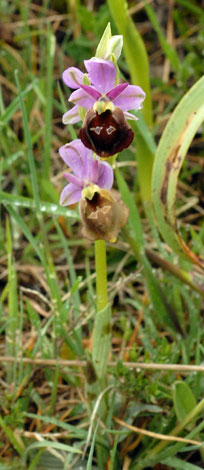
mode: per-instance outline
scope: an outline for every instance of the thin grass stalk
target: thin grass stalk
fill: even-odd
[[[52,33],[50,27],[48,31],[47,46],[48,52],[46,85],[46,95],[45,118],[45,128],[44,151],[44,157],[42,161],[43,178],[46,180],[50,180],[50,168],[51,160],[50,156],[51,150],[52,126],[52,120],[53,98],[53,71],[54,65],[55,43],[56,45],[55,37]]]
[[[16,335],[18,319],[17,318],[18,314],[17,293],[17,281],[15,265],[14,266],[12,251],[12,239],[9,221],[8,217],[6,220],[6,234],[7,240],[6,240],[8,259],[8,325],[6,331],[6,355],[11,355],[14,359],[16,356]],[[15,380],[16,366],[15,362],[12,364],[7,364],[7,380],[9,384],[16,381]]]
[[[35,165],[35,161],[33,151],[32,141],[28,123],[28,119],[26,109],[21,90],[20,83],[18,75],[18,70],[16,70],[15,73],[15,77],[18,90],[20,106],[22,114],[23,127],[24,131],[25,139],[27,144],[28,152],[28,159],[32,186],[33,194],[35,202],[37,217],[41,222],[42,218],[40,207],[40,200],[38,187],[37,180],[36,170]]]

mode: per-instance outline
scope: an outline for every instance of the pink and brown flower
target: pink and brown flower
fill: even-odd
[[[71,169],[73,173],[65,173],[64,175],[69,183],[62,191],[60,198],[60,204],[66,206],[79,202],[82,196],[82,191],[84,188],[94,184],[101,188],[107,189],[111,189],[113,184],[113,170],[109,163],[101,161],[97,158],[93,159],[93,152],[84,146],[80,139],[75,140],[59,148],[59,154],[66,164]]]
[[[79,206],[79,210],[82,222],[82,234],[91,241],[94,241],[100,239],[113,243],[116,241],[118,234],[122,227],[126,224],[129,215],[129,211],[127,207],[122,201],[118,192],[114,190],[111,191],[94,186],[83,191],[83,197],[80,201]]]
[[[107,157],[115,154],[129,146],[133,139],[134,134],[126,119],[136,120],[138,118],[129,110],[137,110],[141,108],[145,95],[144,91],[138,86],[130,85],[126,83],[115,84],[116,80],[116,69],[114,64],[110,61],[96,58],[84,61],[88,74],[84,74],[75,67],[68,68],[63,74],[63,80],[66,85],[76,90],[70,96],[69,100],[76,105],[63,115],[63,124],[75,123],[81,120],[80,113],[80,107],[86,109],[86,114],[80,134],[81,139],[85,145],[102,157]]]

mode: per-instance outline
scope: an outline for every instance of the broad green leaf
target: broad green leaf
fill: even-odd
[[[184,242],[179,233],[177,226],[174,208],[179,173],[186,154],[195,134],[203,121],[204,113],[204,77],[202,77],[187,93],[182,99],[174,111],[163,133],[157,150],[153,169],[152,186],[152,198],[160,232],[165,240],[170,246],[174,252],[187,259],[203,267],[204,261],[195,255]]]
[[[174,383],[173,396],[174,407],[178,420],[181,421],[185,418],[188,413],[193,410],[193,409],[196,405],[196,401],[194,396],[189,386],[186,382],[180,381],[178,381]]]

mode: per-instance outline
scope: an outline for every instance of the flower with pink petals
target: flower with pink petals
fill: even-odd
[[[71,169],[73,173],[65,173],[65,177],[69,183],[62,191],[60,198],[60,204],[66,206],[79,202],[82,197],[82,191],[86,188],[94,185],[97,187],[109,190],[112,188],[113,182],[113,171],[111,166],[106,162],[101,162],[98,158],[94,159],[93,156],[92,151],[85,147],[79,138],[69,143],[66,144],[59,149],[59,154],[64,161]]]
[[[124,113],[125,119],[137,119],[135,115],[127,111],[132,110],[138,110],[142,108],[142,103],[145,97],[145,93],[141,87],[126,83],[116,84],[116,68],[113,62],[97,58],[93,58],[84,62],[88,75],[84,74],[78,69],[74,67],[70,67],[64,71],[62,77],[65,84],[69,87],[75,90],[70,96],[68,101],[72,102],[76,105],[70,110],[63,115],[63,124],[75,123],[81,120],[79,112],[79,106],[88,110],[93,107],[96,102],[100,101],[104,102],[104,106],[109,102],[113,103],[114,107],[119,107]],[[85,84],[85,81],[90,84]]]
[[[98,155],[105,158],[116,154],[129,146],[134,138],[134,134],[126,119],[138,119],[135,115],[128,111],[132,109],[138,110],[142,107],[142,103],[145,97],[144,91],[138,86],[134,86],[127,83],[116,84],[117,80],[117,73],[116,68],[113,62],[99,58],[93,58],[90,60],[85,60],[84,63],[88,74],[84,74],[75,67],[68,68],[63,74],[63,80],[66,85],[76,90],[70,96],[69,101],[72,101],[75,105],[72,109],[64,114],[63,119],[63,124],[78,122],[82,117],[81,108],[85,110],[83,125],[80,131],[80,137],[84,145],[92,150]]]

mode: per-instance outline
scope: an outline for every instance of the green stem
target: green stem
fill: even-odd
[[[95,259],[96,279],[97,311],[95,316],[92,343],[92,356],[90,361],[87,361],[86,384],[86,390],[92,425],[96,415],[100,416],[100,419],[105,422],[108,408],[108,397],[104,397],[107,385],[107,366],[110,348],[111,348],[111,314],[110,305],[108,304],[107,281],[106,252],[106,245],[104,240],[97,240],[95,243]],[[101,469],[105,468],[105,465],[108,458],[104,449],[100,444],[96,444],[96,450],[98,467]],[[100,428],[97,432],[98,438],[102,437]],[[98,399],[100,396],[102,398],[99,403]]]
[[[107,366],[109,353],[111,346],[111,313],[110,306],[108,303],[107,280],[106,248],[106,242],[103,240],[97,240],[95,243],[95,260],[96,280],[97,312],[95,318],[93,334],[93,340],[92,357],[93,363],[96,373],[97,381],[96,388],[93,388],[94,384],[92,382],[92,391],[98,391],[96,397],[93,401],[94,405],[96,404],[96,400],[100,393],[103,392],[107,384]],[[107,460],[107,456],[100,444],[96,445],[97,462],[100,469],[103,469]],[[106,420],[108,405],[108,397],[103,397],[98,409],[98,414],[102,420]],[[98,438],[102,432],[98,429]]]
[[[104,240],[97,240],[95,243],[95,262],[96,278],[96,282],[97,304],[97,311],[103,310],[107,305],[108,304],[107,281],[107,277],[106,254],[106,245]]]
[[[95,317],[93,333],[92,358],[94,370],[95,370],[95,382],[93,374],[91,380],[91,391],[93,396],[93,390],[97,390],[97,394],[95,398],[93,397],[93,403],[97,398],[99,393],[102,392],[107,385],[107,366],[110,348],[111,348],[111,310],[108,302],[107,283],[106,251],[106,245],[104,240],[97,240],[95,243],[95,257],[96,279],[97,309]],[[103,399],[100,408],[100,415],[104,416],[106,412],[105,402]]]

